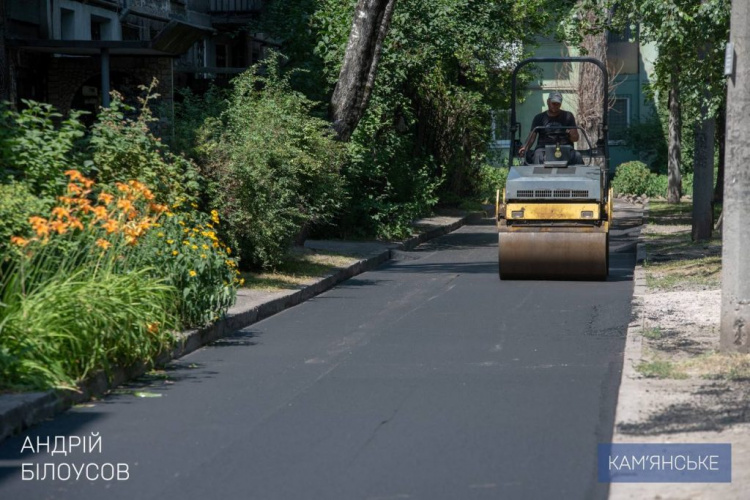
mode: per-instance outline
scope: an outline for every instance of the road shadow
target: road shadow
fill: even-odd
[[[696,391],[692,392],[690,402],[670,405],[660,411],[653,414],[645,421],[636,423],[622,423],[617,426],[618,431],[624,434],[646,436],[650,435],[713,431],[721,431],[733,425],[743,423],[750,423],[750,389],[747,385],[734,382],[721,382],[702,387]]]

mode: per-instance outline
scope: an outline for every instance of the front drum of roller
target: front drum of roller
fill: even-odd
[[[545,231],[511,231],[499,233],[499,273],[501,279],[549,279],[572,280],[605,280],[608,273],[608,232],[585,232],[572,230],[568,232],[562,231],[549,232]]]

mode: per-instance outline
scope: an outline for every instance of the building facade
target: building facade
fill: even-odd
[[[0,98],[20,107],[24,98],[48,102],[65,114],[72,109],[81,109],[95,113],[100,105],[107,104],[110,90],[117,90],[128,99],[140,94],[139,86],[149,85],[155,77],[158,81],[157,92],[168,109],[173,99],[174,87],[188,85],[200,87],[210,80],[225,79],[242,71],[261,58],[269,42],[251,34],[245,28],[262,10],[262,0],[0,0]]]

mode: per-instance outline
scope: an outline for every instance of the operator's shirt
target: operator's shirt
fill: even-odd
[[[536,127],[557,127],[576,128],[576,123],[575,118],[572,112],[560,110],[560,113],[554,117],[550,116],[547,111],[537,114],[534,118],[531,125],[531,131]],[[549,135],[542,129],[538,130],[537,148],[556,144],[556,137]],[[566,132],[559,142],[564,145],[573,145]]]

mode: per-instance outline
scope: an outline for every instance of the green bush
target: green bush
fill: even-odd
[[[482,165],[480,169],[480,180],[481,186],[480,188],[481,200],[486,203],[494,203],[498,189],[502,191],[505,187],[509,170],[507,167],[494,167],[487,165]]]
[[[667,177],[664,175],[659,175],[652,173],[644,163],[639,161],[630,161],[622,164],[618,166],[612,183],[615,193],[619,194],[644,195],[651,197],[665,196],[667,191]]]
[[[48,211],[51,204],[49,200],[43,199],[34,195],[26,183],[12,181],[7,184],[0,184],[0,254],[7,251],[11,236],[29,236],[31,229],[29,222],[29,216],[40,215]]]
[[[149,231],[139,243],[130,259],[129,266],[135,268],[150,266],[153,270],[152,274],[181,292],[177,302],[180,320],[183,327],[202,327],[218,319],[235,301],[237,284],[236,260],[230,256],[232,251],[217,238],[215,225],[219,223],[217,214],[213,213],[213,220],[206,214],[196,211],[168,213],[160,221],[159,227]]]
[[[231,245],[237,249],[244,266],[271,268],[280,263],[289,246],[304,228],[329,221],[340,207],[344,194],[339,172],[344,156],[343,147],[332,138],[327,122],[310,116],[312,102],[290,88],[287,77],[279,75],[277,57],[271,57],[264,76],[256,66],[235,78],[228,105],[220,120],[208,120],[203,131],[200,148],[206,175],[212,182],[207,198],[225,222],[221,230]]]
[[[79,141],[83,138],[85,127],[78,118],[85,112],[73,110],[67,119],[61,121],[62,115],[54,110],[53,105],[27,100],[22,100],[26,108],[19,112],[4,107],[0,108],[0,165],[3,171],[3,177],[10,175],[25,182],[33,194],[44,197],[58,195],[65,190],[65,181],[63,172],[79,164]]]
[[[116,182],[125,182],[132,179],[137,179],[150,187],[160,202],[171,204],[180,201],[194,201],[198,199],[201,180],[198,169],[191,161],[180,155],[174,154],[150,129],[159,120],[153,116],[148,102],[156,97],[151,91],[157,82],[153,81],[150,88],[143,88],[146,97],[139,98],[140,106],[137,110],[124,102],[118,93],[113,92],[113,98],[108,108],[102,108],[92,129],[89,144],[91,158],[98,182],[112,185]]]

